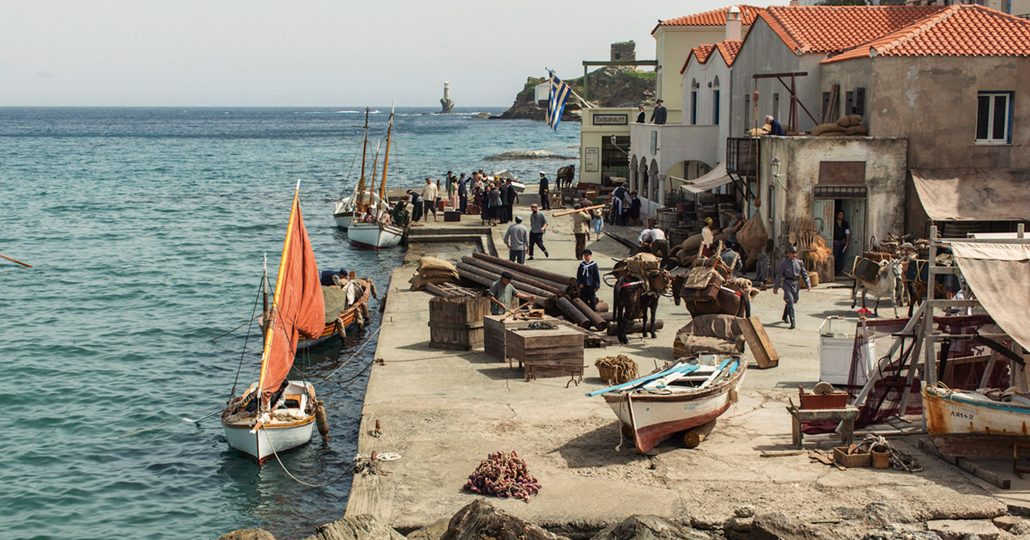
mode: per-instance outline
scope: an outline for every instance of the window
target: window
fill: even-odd
[[[745,134],[751,129],[750,114],[751,105],[750,104],[750,94],[746,94],[744,97],[744,120]]]
[[[822,117],[823,122],[827,122],[827,117],[829,113],[830,104],[831,96],[830,92],[822,92],[821,119]]]
[[[853,111],[855,107],[855,95],[854,91],[846,91],[845,94],[845,106],[844,110],[847,115],[853,114]]]
[[[772,98],[772,114],[777,120],[781,120],[780,110],[780,104],[779,93],[773,93]]]
[[[720,97],[719,80],[717,76],[713,83],[712,101],[713,115],[712,121],[713,125],[719,125],[720,121]]]
[[[859,87],[854,90],[854,105],[852,109],[851,114],[862,116],[864,119],[865,113],[865,87]]]
[[[1011,143],[1012,97],[1012,92],[979,92],[977,103],[976,141],[987,143]]]
[[[696,125],[697,123],[698,95],[698,90],[699,86],[696,80],[692,80],[691,87],[690,108],[691,106],[690,115],[690,123]]]

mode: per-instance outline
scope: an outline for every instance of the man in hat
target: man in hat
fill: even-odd
[[[578,268],[576,277],[580,298],[589,305],[592,309],[596,309],[597,301],[596,292],[600,288],[601,280],[598,266],[596,262],[592,260],[592,251],[589,249],[584,249],[582,253],[582,260]]]
[[[544,210],[550,210],[549,191],[549,180],[544,172],[540,170],[539,189],[538,191],[539,195],[541,208]]]
[[[775,275],[774,290],[774,295],[778,293],[778,289],[782,286],[784,293],[783,297],[785,304],[782,320],[785,323],[790,322],[790,329],[796,328],[796,314],[794,305],[799,301],[799,281],[803,281],[806,289],[810,289],[808,274],[803,262],[797,256],[797,248],[791,244],[787,249],[787,254],[783,261],[778,265]]]
[[[466,178],[466,173],[460,173],[457,186],[457,192],[459,200],[459,211],[461,214],[465,214],[467,210],[468,197],[469,193],[469,184],[470,178]]]
[[[529,232],[522,223],[522,217],[516,216],[513,223],[507,229],[503,239],[509,250],[509,261],[521,264],[525,264],[525,252],[529,244]]]
[[[589,232],[591,217],[590,213],[583,210],[584,204],[581,202],[575,207],[579,210],[573,214],[573,231],[575,239],[575,255],[577,259],[581,258],[583,252],[586,247],[586,242]]]
[[[492,283],[488,291],[490,296],[497,302],[491,302],[491,313],[495,315],[502,315],[507,311],[516,307],[514,303],[516,298],[532,300],[532,296],[517,292],[511,282],[513,276],[509,271],[503,271],[498,280]]]
[[[659,99],[657,101],[651,117],[651,123],[658,125],[662,125],[666,123],[667,119],[667,110],[664,105],[663,100]]]

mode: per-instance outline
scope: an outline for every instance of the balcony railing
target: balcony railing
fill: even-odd
[[[728,173],[740,176],[747,176],[756,177],[758,173],[759,151],[760,138],[744,137],[742,138],[727,138],[726,143],[726,168]]]

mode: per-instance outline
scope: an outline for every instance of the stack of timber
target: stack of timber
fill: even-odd
[[[508,330],[506,335],[507,355],[514,360],[518,360],[525,370],[526,381],[542,376],[568,376],[577,381],[582,381],[584,366],[584,335],[579,330],[556,324],[554,329],[520,329]]]
[[[481,292],[449,283],[443,283],[439,284],[426,284],[423,290],[428,293],[438,297],[482,296]]]
[[[495,315],[487,315],[484,320],[484,351],[489,355],[502,361],[507,358],[506,349],[506,336],[508,330],[525,329],[535,322],[544,322],[556,325],[557,319],[544,315],[537,317],[530,317]]]
[[[449,296],[430,298],[430,347],[459,350],[470,350],[483,346],[484,334],[484,319],[489,307],[489,299],[482,296]]]

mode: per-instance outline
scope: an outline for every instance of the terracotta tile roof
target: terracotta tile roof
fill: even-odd
[[[948,9],[942,6],[770,6],[758,14],[782,40],[787,46],[797,54],[840,52],[872,41],[911,25],[917,21]]]
[[[725,26],[726,22],[726,14],[732,6],[727,6],[717,9],[658,21],[658,23],[651,32],[653,34],[659,27],[676,26]],[[764,8],[748,5],[737,5],[741,13],[741,21],[744,26],[748,26],[753,23],[758,13]]]
[[[978,5],[953,5],[940,12],[878,39],[827,59],[823,63],[875,56],[1030,56],[1030,21]]]
[[[732,65],[742,45],[742,41],[738,40],[725,40],[714,44],[703,44],[693,48],[684,63],[680,71],[680,75],[685,72],[690,62],[691,58],[695,58],[699,63],[704,64],[710,59],[713,52],[718,51],[722,57],[727,67]]]

